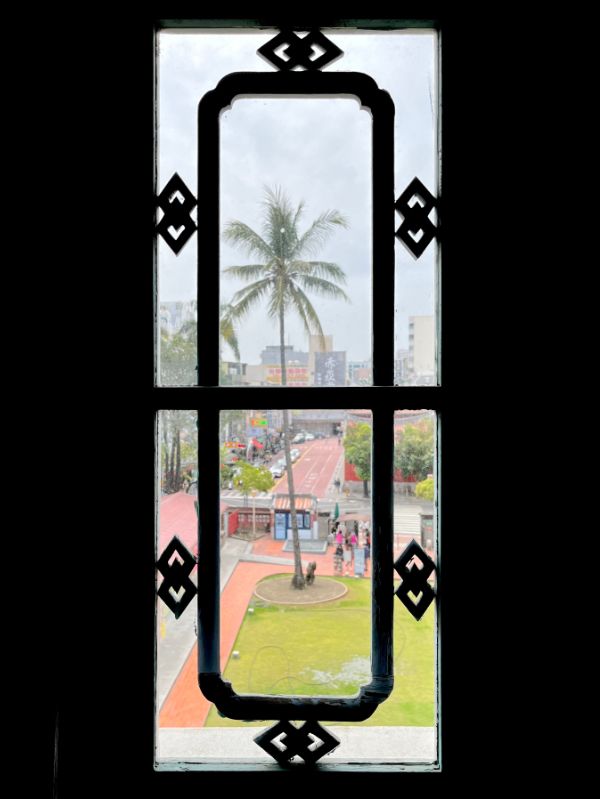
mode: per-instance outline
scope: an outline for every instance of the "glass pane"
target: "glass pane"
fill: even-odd
[[[346,385],[350,378],[371,384],[371,149],[372,116],[351,98],[256,98],[236,100],[221,116],[221,218],[223,226],[221,249],[221,293],[222,323],[221,384],[280,385]]]
[[[221,652],[226,646],[229,653],[223,672],[238,693],[353,696],[370,678],[371,605],[369,571],[364,569],[364,545],[372,514],[369,493],[346,462],[344,443],[351,432],[346,411],[292,410],[255,410],[222,413],[223,468],[222,499],[227,541],[223,548],[239,554],[240,558],[222,593],[221,624]],[[206,726],[240,726],[239,722],[224,720],[213,709],[207,718]],[[364,457],[371,458],[370,412],[365,412]],[[292,493],[296,515],[299,550],[297,562],[294,544]],[[294,588],[294,574],[310,579],[303,589]],[[286,452],[286,415],[288,428],[289,456]],[[241,439],[246,449],[237,448]]]
[[[173,410],[162,410],[158,416],[158,445],[157,450],[159,454],[157,490],[158,502],[158,521],[156,535],[156,552],[158,560],[175,535],[195,558],[198,553],[198,535],[197,514],[195,506],[197,490],[198,467],[197,411]],[[163,708],[180,671],[186,664],[196,641],[196,602],[192,601],[178,619],[162,600],[157,597],[157,617],[156,704],[158,711],[157,726],[164,724]],[[194,566],[189,578],[197,586],[197,567]],[[159,584],[164,579],[159,575]]]
[[[314,584],[300,591],[290,587],[295,557],[289,541],[289,489],[282,435],[284,422],[282,410],[254,409],[221,412],[221,669],[238,693],[318,695],[351,695],[370,678],[371,563],[367,549],[371,518],[370,451],[371,411],[353,410],[289,410],[289,443],[303,574],[309,561],[317,564]],[[343,743],[325,762],[370,761],[433,763],[437,759],[438,713],[436,700],[437,628],[435,605],[430,606],[418,623],[396,598],[394,606],[394,648],[395,682],[392,694],[367,721],[358,724],[324,723]],[[269,722],[249,723],[222,718],[198,690],[194,601],[178,621],[159,599],[157,625],[157,760],[166,769],[171,761],[270,762],[252,740]],[[435,414],[429,410],[395,412],[394,557],[398,557],[413,538],[437,561],[437,503],[435,497]],[[176,533],[194,554],[197,526],[192,485],[160,496],[159,552]],[[168,411],[161,416],[163,488],[170,480],[165,452],[173,452],[173,430],[195,430],[192,413],[181,412],[185,426]],[[332,525],[341,520],[350,534],[357,528],[357,541],[350,560],[336,554],[338,543]],[[331,584],[347,589],[342,597],[287,605],[288,595],[305,597]],[[360,741],[351,731],[361,728]]]
[[[296,384],[315,384],[319,367],[322,381],[343,372],[345,385],[371,384],[370,116],[351,99],[255,99],[239,99],[221,118],[223,172],[220,198],[223,223],[236,219],[261,232],[264,188],[280,188],[294,208],[303,200],[307,206],[298,226],[301,233],[322,211],[337,210],[349,220],[349,228],[338,228],[321,250],[309,257],[339,264],[348,278],[345,288],[352,304],[310,294],[326,339],[309,339],[295,313],[288,311],[284,334],[284,361],[294,372]],[[435,197],[438,193],[437,33],[433,32],[390,31],[370,32],[323,31],[345,54],[325,70],[366,72],[391,95],[395,105],[395,195],[396,199],[416,176]],[[163,32],[159,37],[159,191],[176,171],[197,197],[197,106],[201,97],[225,75],[237,71],[273,71],[273,67],[255,53],[276,31],[253,33],[216,31],[183,33]],[[396,259],[395,382],[401,385],[427,385],[437,382],[436,354],[438,247],[434,239],[417,261],[398,239],[395,246]],[[196,383],[196,360],[197,244],[194,236],[176,257],[161,238],[158,244],[159,350],[159,382],[165,385]],[[221,384],[277,384],[281,376],[280,330],[268,320],[265,301],[237,323],[239,359],[224,321],[221,348],[222,365]],[[237,247],[222,242],[221,267],[254,263]],[[235,292],[249,281],[221,280],[221,302],[227,309]]]
[[[437,76],[438,38],[434,31],[336,32],[329,37],[344,51],[344,57],[330,66],[331,71],[353,70],[367,72],[375,79],[379,87],[389,92],[395,107],[394,153],[395,167],[395,194],[396,200],[416,176],[434,196],[438,196],[438,80]],[[431,385],[437,383],[436,340],[438,245],[434,238],[417,261],[401,241],[397,239],[395,247],[396,279],[395,302],[395,383],[399,385]],[[435,209],[429,218],[436,224]],[[397,226],[403,218],[396,213]]]
[[[273,68],[256,55],[256,50],[276,34],[276,30],[256,33],[214,31],[185,33],[165,31],[158,35],[158,193],[162,190],[174,173],[178,173],[193,195],[197,197],[197,105],[202,96],[213,88],[224,75],[236,71],[268,71]],[[176,256],[162,238],[158,237],[158,274],[157,278],[159,314],[157,383],[164,385],[194,385],[197,381],[196,307],[197,303],[197,242],[194,234]],[[196,208],[190,215],[196,222]]]

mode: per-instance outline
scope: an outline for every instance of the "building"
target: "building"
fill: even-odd
[[[221,361],[221,385],[240,385],[245,382],[246,370],[247,364],[239,362],[227,361]]]
[[[409,380],[409,370],[408,366],[409,356],[409,349],[399,349],[396,354],[396,357],[394,361],[394,385],[403,385]]]
[[[242,384],[247,385],[266,385],[266,373],[267,367],[262,364],[246,364],[245,372],[242,378]]]
[[[409,322],[408,378],[413,384],[428,385],[435,383],[435,329],[433,316],[410,316]]]
[[[261,364],[265,366],[281,366],[281,351],[279,345],[268,345],[260,354]],[[309,353],[295,350],[293,345],[285,345],[284,349],[285,353],[286,365],[291,364],[299,366],[307,366],[309,361]]]
[[[362,361],[348,361],[348,381],[349,385],[372,385],[372,363],[370,359]]]
[[[304,432],[315,434],[320,433],[328,437],[337,435],[344,422],[346,414],[345,410],[316,410],[303,409],[299,410],[292,410],[291,414],[290,423],[293,434]]]
[[[309,342],[308,365],[310,380],[310,385],[314,385],[315,367],[315,353],[320,352],[331,352],[333,349],[333,335],[325,335],[322,340],[321,337],[317,335],[309,335]]]

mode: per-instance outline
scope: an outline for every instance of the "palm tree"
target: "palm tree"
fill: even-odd
[[[241,361],[237,332],[232,314],[232,306],[230,303],[220,304],[220,318],[219,322],[220,336],[220,340],[229,346],[233,353],[238,363]]]
[[[232,314],[232,308],[231,304],[221,304],[220,309],[220,338],[231,348],[238,362],[241,360],[239,344]]]
[[[330,262],[306,260],[306,256],[314,256],[337,227],[347,227],[347,220],[336,210],[325,211],[317,217],[304,233],[299,234],[298,225],[304,209],[303,201],[294,209],[281,189],[266,189],[263,205],[264,217],[262,236],[240,221],[229,221],[223,235],[225,241],[245,251],[246,255],[258,259],[258,263],[230,267],[224,270],[225,275],[251,282],[232,297],[230,314],[232,319],[241,319],[264,299],[267,303],[268,316],[279,323],[280,352],[282,385],[287,385],[285,353],[285,320],[287,312],[294,311],[299,317],[308,335],[317,333],[324,345],[324,334],[319,318],[305,291],[308,290],[325,297],[350,301],[340,285],[345,283],[345,273],[339,265]],[[305,584],[301,561],[291,457],[289,411],[283,409],[284,445],[291,511],[295,569],[292,586],[301,590]]]

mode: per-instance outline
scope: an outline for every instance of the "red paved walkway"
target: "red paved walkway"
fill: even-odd
[[[221,595],[221,635],[220,658],[221,671],[224,671],[251,597],[257,583],[266,576],[278,573],[291,573],[294,567],[271,564],[249,563],[239,562]],[[200,692],[197,681],[197,647],[195,644],[184,666],[162,706],[159,723],[160,727],[201,727],[205,723],[211,704]],[[265,538],[254,542],[253,554],[293,558],[291,553],[282,552],[283,542]],[[316,575],[333,575],[333,550],[329,546],[329,552],[323,555],[304,553],[303,559],[317,561]]]
[[[256,583],[268,575],[294,571],[291,567],[267,564],[239,563],[227,584],[221,596],[221,634],[220,655],[221,671],[224,671]],[[200,727],[204,725],[211,703],[201,694],[197,680],[197,644],[193,648],[180,674],[164,703],[160,713],[160,727]]]
[[[197,552],[197,515],[194,505],[195,497],[181,492],[161,497],[159,512],[159,544],[158,549],[159,555],[168,544],[175,534],[195,556]]]

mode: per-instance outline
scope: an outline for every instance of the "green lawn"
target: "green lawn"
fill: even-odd
[[[237,693],[316,695],[351,695],[356,693],[360,684],[368,682],[370,673],[370,580],[335,577],[348,586],[348,593],[338,601],[310,606],[272,606],[253,597],[249,606],[255,611],[246,615],[233,648],[241,653],[239,659],[230,658],[223,676],[232,683]],[[434,726],[434,609],[433,604],[418,623],[395,598],[394,625],[394,656],[395,680],[393,693],[363,725],[394,726]],[[249,723],[222,718],[212,706],[205,726],[245,726]],[[264,726],[264,722],[256,722],[255,726]]]

